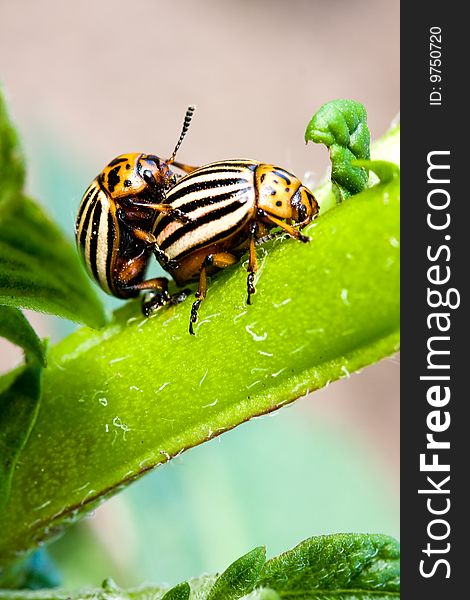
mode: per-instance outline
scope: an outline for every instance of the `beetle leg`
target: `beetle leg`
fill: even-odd
[[[143,291],[147,290],[156,291],[168,295],[168,279],[165,277],[157,277],[159,278],[154,278],[134,284],[130,286],[126,286],[126,289],[133,291]]]
[[[173,306],[182,302],[191,294],[191,290],[187,288],[184,289],[177,292],[176,292],[170,296],[170,302]]]
[[[152,251],[157,259],[166,271],[171,267],[172,260],[171,262],[166,255],[158,246],[157,241],[155,237],[152,233],[138,228],[130,228],[135,237],[144,242],[148,245],[148,249]]]
[[[146,243],[150,247],[149,249],[153,250],[153,246],[155,246],[157,242],[155,236],[150,232],[134,227],[130,227],[131,231],[136,238]]]
[[[117,271],[117,285],[124,291],[126,290],[133,291],[132,284],[129,283],[143,273],[143,272],[148,261],[148,254],[146,250],[142,250],[139,255],[123,260],[119,260],[119,265]]]
[[[183,223],[193,222],[195,220],[193,218],[187,215],[177,208],[172,208],[168,205],[163,203],[153,203],[137,202],[133,202],[133,206],[140,207],[153,210],[157,212],[170,215],[174,219]]]
[[[184,224],[187,223],[193,222],[196,220],[188,215],[187,215],[177,208],[174,208],[169,211],[167,209],[166,213],[170,215],[171,217]]]
[[[283,221],[263,211],[263,217],[273,223],[273,225],[280,227],[292,237],[302,242],[306,243],[310,241],[309,237],[304,235],[297,229],[294,226],[290,225]]]
[[[134,291],[144,291],[148,290],[152,293],[147,297],[142,297],[142,311],[145,316],[149,316],[156,308],[162,306],[170,301],[170,296],[168,292],[168,279],[163,277],[159,278],[153,278],[127,287],[126,289]]]
[[[189,174],[196,170],[198,167],[187,165],[183,163],[181,163],[177,161],[173,161],[172,164],[173,165],[178,168]]]
[[[150,297],[142,297],[142,311],[145,316],[149,316],[155,308],[157,308],[171,301],[171,298],[168,292],[168,279],[164,277],[154,278],[134,284],[127,284],[125,279],[131,280],[133,275],[132,270],[132,263],[136,261],[129,261],[126,273],[121,272],[121,287],[123,291],[133,292],[150,291]],[[122,279],[122,274],[126,274],[126,278]]]
[[[127,214],[123,209],[119,208],[116,212],[116,215],[120,222],[121,226],[125,228],[139,240],[145,243],[149,246],[149,250],[153,250],[153,248],[156,244],[156,239],[154,235],[150,232],[140,228],[134,226],[127,221]]]
[[[170,267],[172,261],[168,259],[166,255],[158,246],[156,237],[152,233],[147,231],[130,225],[126,222],[123,223],[135,237],[146,244],[147,244],[147,249],[153,252],[155,256],[166,271]]]
[[[193,324],[197,322],[197,316],[198,310],[202,302],[206,295],[207,289],[207,278],[206,267],[203,263],[203,265],[200,272],[199,279],[198,289],[196,293],[196,300],[193,302],[191,310],[190,319],[189,332],[191,335],[195,335],[193,328]]]
[[[207,293],[207,267],[212,266],[222,269],[235,264],[238,260],[234,255],[227,252],[219,252],[207,255],[202,264],[199,276],[199,280],[198,289],[195,295],[196,299],[193,303],[191,310],[189,332],[191,335],[195,335],[193,328],[193,324],[197,323],[198,314],[198,310]]]
[[[156,309],[168,303],[175,305],[184,301],[190,294],[191,290],[187,289],[181,290],[170,295],[169,294],[167,289],[168,281],[166,278],[155,278],[142,283],[145,285],[140,289],[145,289],[149,290],[149,294],[142,297],[142,311],[145,316],[150,316],[154,311]],[[167,282],[162,284],[160,289],[160,282]]]
[[[251,295],[255,293],[254,276],[258,269],[258,263],[256,251],[255,242],[256,236],[258,229],[256,222],[254,222],[250,229],[249,252],[248,270],[247,283],[247,304],[251,306]]]
[[[214,266],[221,269],[231,266],[239,261],[233,254],[226,252],[219,252],[217,253],[211,254],[206,257],[205,262],[206,266]]]

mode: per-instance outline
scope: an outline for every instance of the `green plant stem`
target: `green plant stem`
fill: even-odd
[[[114,321],[100,331],[82,328],[51,349],[43,384],[44,394],[35,427],[18,461],[7,505],[0,515],[0,565],[8,565],[131,481],[184,450],[201,443],[257,415],[265,414],[356,370],[396,351],[399,339],[399,180],[394,180],[369,189],[320,217],[306,232],[313,238],[308,245],[289,240],[276,240],[268,252],[260,250],[260,275],[252,306],[246,306],[246,272],[239,264],[215,277],[201,310],[195,338],[187,334],[190,300],[176,306],[163,308],[151,319],[142,318],[138,301],[128,303],[116,313]]]

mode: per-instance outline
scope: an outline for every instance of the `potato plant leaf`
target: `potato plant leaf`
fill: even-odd
[[[190,587],[188,583],[184,582],[174,587],[167,592],[163,595],[162,600],[188,600],[190,597],[191,591]]]
[[[244,596],[241,600],[282,600],[282,598],[276,591],[269,588],[258,588],[248,595]]]
[[[25,368],[20,371],[10,387],[0,393],[0,513],[8,500],[12,481],[19,455],[27,441],[35,422],[39,409],[41,394],[42,366],[35,360],[27,364]]]
[[[6,204],[22,190],[25,178],[24,161],[20,148],[16,132],[12,126],[9,119],[4,101],[0,89],[0,196],[0,217]]]
[[[240,558],[229,566],[216,580],[207,597],[207,600],[236,600],[252,591],[257,583],[260,572],[266,560],[266,549],[262,546],[254,549]]]
[[[106,580],[101,589],[73,592],[56,589],[33,592],[27,591],[0,591],[0,600],[148,600],[243,600],[329,600],[334,597],[343,600],[394,600],[399,598],[399,545],[392,537],[378,534],[336,534],[309,538],[285,553],[266,562],[264,548],[256,548],[230,565],[220,576],[206,575],[175,586],[168,591],[161,587],[147,586],[138,589],[124,590]]]
[[[26,318],[21,311],[13,307],[5,306],[0,305],[0,336],[5,338],[14,344],[22,348],[26,354],[35,359],[43,366],[45,366],[46,360],[44,348],[42,343]]]
[[[24,177],[24,164],[16,134],[9,120],[3,100],[0,93],[0,300],[0,304],[20,308],[27,308],[56,315],[94,327],[102,326],[106,322],[103,309],[80,262],[76,251],[39,206],[23,195]]]
[[[337,534],[311,538],[303,542],[293,549],[267,562],[260,575],[258,585],[274,589],[283,597],[308,598],[328,598],[333,592],[336,596],[343,594],[340,598],[351,598],[364,600],[373,597],[379,592],[381,597],[399,597],[399,545],[393,538],[381,535],[349,534]]]
[[[8,211],[4,210],[0,213],[0,303],[12,306],[50,313],[95,327],[103,326],[105,319],[102,306],[91,287],[90,281],[79,261],[77,252],[63,236],[56,226],[32,200],[19,195],[14,204],[10,202]]]
[[[331,180],[337,197],[337,201],[340,202],[364,190],[368,182],[368,173],[366,168],[352,165],[351,161],[355,159],[370,159],[370,133],[368,128],[366,111],[362,104],[352,100],[334,100],[322,106],[312,118],[307,127],[304,140],[324,144],[329,148],[332,165],[331,170]]]

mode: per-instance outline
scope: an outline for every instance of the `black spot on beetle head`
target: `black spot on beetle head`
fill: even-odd
[[[119,165],[110,170],[108,176],[107,185],[108,183],[108,188],[111,193],[113,193],[115,188],[119,183],[120,182],[120,178],[118,174],[120,169]]]
[[[128,160],[128,158],[124,156],[125,157],[118,157],[111,161],[108,165],[108,167],[113,167]]]

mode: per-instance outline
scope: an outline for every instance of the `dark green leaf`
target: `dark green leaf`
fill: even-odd
[[[367,124],[367,117],[365,109],[362,104],[352,100],[335,100],[322,106],[313,117],[307,127],[305,135],[305,140],[325,144],[330,150],[330,157],[332,164],[331,179],[339,202],[364,190],[368,182],[368,174],[365,168],[351,165],[352,159],[370,159],[370,134]]]
[[[37,360],[43,366],[45,366],[46,359],[43,345],[28,321],[21,311],[13,307],[5,306],[0,305],[0,336],[5,338],[16,345],[20,346],[25,351],[26,355]]]
[[[22,190],[25,177],[23,157],[20,150],[18,139],[16,133],[9,120],[5,104],[0,89],[0,196],[0,217],[3,210],[6,209],[6,204]]]
[[[8,498],[17,461],[21,451],[26,443],[35,422],[39,409],[41,394],[42,367],[34,361],[21,370],[11,386],[0,394],[0,509],[4,506]]]
[[[184,582],[174,587],[164,594],[161,600],[188,600],[190,597],[191,590],[188,583]]]
[[[24,182],[24,161],[21,155],[16,134],[8,118],[4,102],[0,93],[0,300],[0,304],[55,314],[94,327],[102,326],[105,322],[103,309],[90,285],[90,281],[79,261],[77,253],[54,224],[35,203],[24,197],[22,193]]]
[[[311,538],[301,543],[293,549],[267,562],[260,575],[258,585],[276,590],[283,598],[310,599],[330,598],[333,593],[343,599],[395,598],[399,596],[399,545],[392,537],[381,535],[351,534],[337,534]]]
[[[281,596],[275,591],[271,589],[267,588],[257,588],[253,593],[249,595],[244,597],[245,600],[282,600]]]
[[[262,568],[266,560],[266,548],[262,546],[254,549],[234,562],[219,576],[206,599],[209,600],[237,600],[242,596],[251,592],[255,586]]]
[[[264,547],[257,548],[233,563],[220,577],[205,575],[177,586],[166,592],[160,587],[151,586],[128,590],[121,589],[111,580],[106,580],[101,589],[82,592],[69,592],[62,590],[45,590],[38,592],[20,591],[16,592],[0,591],[0,600],[186,600],[190,597],[194,600],[277,600],[285,599],[298,600],[329,600],[333,598],[340,600],[396,600],[399,596],[399,545],[394,539],[384,535],[372,534],[337,534],[310,538],[293,549],[265,563]]]
[[[36,204],[24,197],[17,197],[14,204],[10,203],[9,210],[0,214],[0,303],[21,308],[27,308],[60,316],[95,327],[103,326],[105,320],[103,309],[90,285],[90,280],[84,271],[76,251],[63,236],[57,227],[50,221]]]
[[[103,582],[102,585],[102,589],[107,592],[111,592],[112,593],[120,590],[121,589],[111,577],[107,577]]]
[[[282,600],[281,596],[275,591],[271,589],[267,588],[258,588],[248,595],[243,597],[241,600]]]

